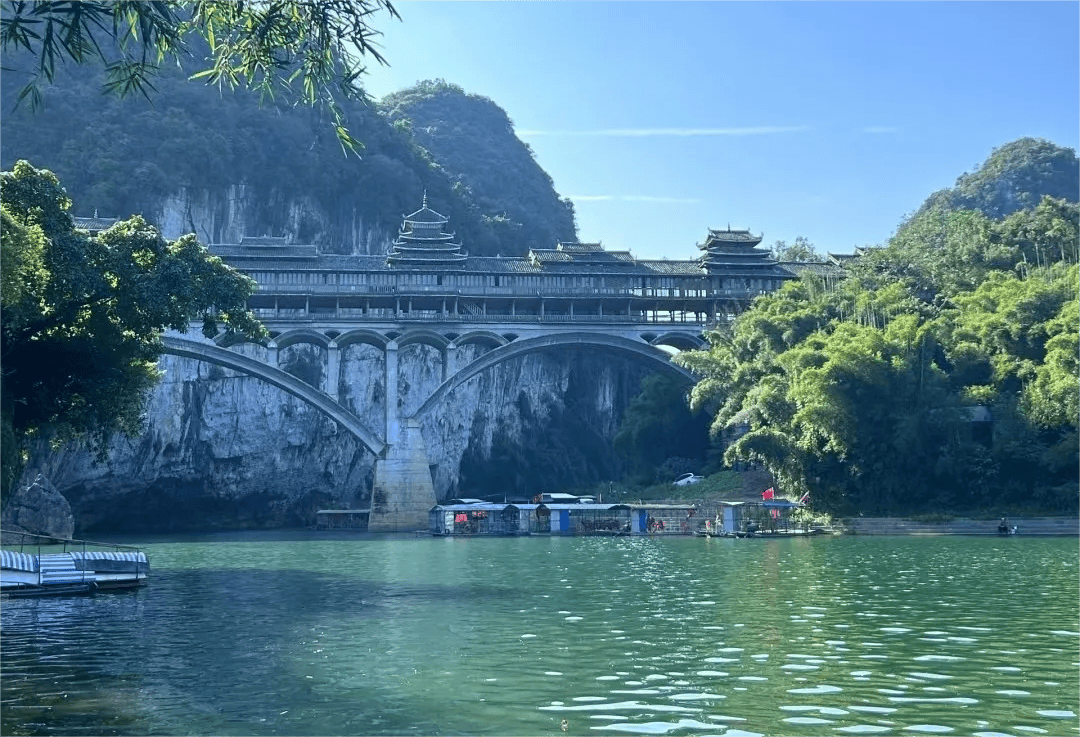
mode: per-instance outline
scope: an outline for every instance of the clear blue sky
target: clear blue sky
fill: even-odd
[[[1076,150],[1080,128],[1080,2],[426,2],[395,2],[403,21],[377,16],[388,67],[372,66],[364,84],[375,98],[427,79],[442,78],[493,100],[510,114],[519,137],[530,144],[560,194],[575,201],[580,238],[646,258],[693,258],[709,227],[749,228],[764,235],[764,245],[805,235],[824,252],[850,252],[855,246],[882,243],[925,198],[981,163],[995,147],[1024,136],[1041,137]]]

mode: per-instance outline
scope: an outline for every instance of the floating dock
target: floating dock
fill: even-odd
[[[0,595],[11,597],[48,596],[90,594],[102,591],[136,588],[147,584],[149,565],[145,552],[133,547],[2,531],[0,537],[3,547],[0,551]]]

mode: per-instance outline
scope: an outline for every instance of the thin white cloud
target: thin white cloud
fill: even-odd
[[[683,198],[656,196],[632,195],[567,195],[566,197],[571,200],[577,202],[600,201],[611,201],[645,203],[674,204],[699,204],[702,200],[694,198]]]
[[[699,204],[702,200],[694,198],[681,198],[653,196],[624,196],[619,199],[629,202],[655,203],[678,204]]]
[[[862,130],[863,133],[872,134],[887,134],[896,133],[900,130],[896,127],[882,126],[872,126],[868,127],[864,127]]]
[[[744,136],[807,132],[811,127],[804,126],[767,126],[712,128],[638,128],[587,130],[574,131],[570,130],[521,130],[516,132],[519,137],[560,136],[569,137],[652,137],[733,136]]]

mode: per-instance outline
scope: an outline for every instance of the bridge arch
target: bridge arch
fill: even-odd
[[[455,345],[459,346],[470,343],[484,344],[492,348],[496,348],[507,344],[509,342],[505,338],[492,331],[476,330],[460,335],[455,341]]]
[[[653,338],[648,341],[652,346],[669,346],[680,350],[693,350],[698,349],[705,345],[706,341],[702,338],[698,336],[693,336],[684,332],[669,332]]]
[[[424,344],[429,345],[437,349],[441,352],[445,350],[450,341],[440,334],[434,331],[426,329],[414,329],[408,331],[396,340],[399,348],[412,344]]]
[[[385,351],[389,339],[377,331],[366,329],[356,329],[354,330],[349,330],[339,335],[335,340],[336,344],[341,348],[354,344],[361,343],[368,344]]]
[[[211,363],[256,377],[300,399],[328,416],[353,435],[377,456],[382,455],[386,448],[386,443],[363,423],[361,419],[325,394],[284,371],[256,360],[209,343],[203,343],[166,334],[162,339],[164,353]]]
[[[696,379],[692,373],[682,367],[672,364],[661,350],[636,340],[602,333],[570,332],[520,340],[500,346],[484,354],[460,369],[440,385],[412,416],[417,417],[429,411],[449,393],[485,369],[519,356],[556,346],[574,346],[579,345],[604,347],[631,354],[655,363],[658,367],[689,385],[696,383]]]
[[[328,347],[331,339],[325,335],[315,330],[304,328],[292,330],[280,334],[274,340],[277,347],[281,349],[300,343],[309,343],[317,345],[325,349]]]

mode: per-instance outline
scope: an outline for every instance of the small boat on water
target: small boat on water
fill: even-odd
[[[135,588],[147,584],[149,564],[145,553],[135,547],[60,538],[5,531],[0,531],[0,595],[7,597],[30,597],[92,594],[97,592]]]

